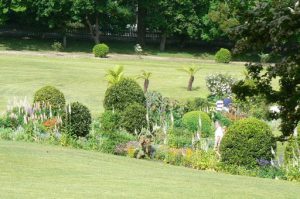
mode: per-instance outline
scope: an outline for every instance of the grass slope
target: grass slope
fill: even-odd
[[[153,74],[150,80],[150,90],[155,90],[159,91],[165,96],[180,99],[195,97],[205,97],[208,93],[205,83],[205,77],[211,74],[224,73],[230,74],[238,78],[242,77],[244,68],[242,63],[218,64],[211,61],[207,61],[196,59],[151,58],[139,59],[135,56],[130,56],[114,55],[114,57],[106,59],[97,59],[90,57],[73,58],[69,57],[48,57],[25,55],[0,55],[0,112],[4,110],[8,101],[15,96],[20,97],[28,96],[30,100],[34,91],[43,86],[48,85],[56,86],[64,92],[68,101],[79,101],[85,104],[92,110],[93,114],[103,111],[102,103],[107,85],[104,76],[107,70],[117,65],[123,65],[125,68],[125,75],[135,77],[143,70],[152,72]],[[186,91],[189,76],[183,72],[178,70],[181,66],[187,66],[193,64],[199,65],[202,69],[196,74],[194,85],[194,91],[190,92]],[[138,80],[142,86],[144,80]]]
[[[255,178],[228,175],[211,172],[207,172],[161,164],[161,163],[132,159],[93,152],[84,151],[52,146],[47,146],[36,144],[2,141],[0,141],[0,198],[117,198],[208,198],[274,198],[299,198],[300,191],[299,184],[289,182]]]

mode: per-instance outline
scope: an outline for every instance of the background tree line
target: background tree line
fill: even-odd
[[[137,42],[143,46],[145,45],[146,32],[151,31],[160,32],[161,36],[160,48],[163,52],[168,37],[174,36],[179,40],[182,46],[189,39],[196,39],[207,41],[218,39],[228,39],[228,32],[231,28],[240,24],[243,20],[242,13],[252,9],[260,1],[256,0],[241,1],[235,0],[230,1],[224,0],[153,0],[149,1],[145,0],[0,0],[0,26],[13,24],[22,27],[32,27],[44,30],[55,30],[64,33],[71,28],[86,28],[90,33],[95,43],[100,43],[100,31],[118,32],[130,27],[137,31]],[[265,0],[268,1],[279,1],[277,0]]]

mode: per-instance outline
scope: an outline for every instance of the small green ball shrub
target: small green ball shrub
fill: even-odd
[[[65,98],[63,93],[54,87],[52,86],[45,86],[35,92],[34,97],[34,102],[38,102],[43,103],[43,102],[51,104],[52,110],[57,111],[64,108],[66,103]]]
[[[215,61],[219,63],[230,63],[230,62],[232,58],[231,52],[228,49],[222,48],[216,53],[215,57]]]
[[[84,105],[78,102],[75,102],[68,105],[68,110],[64,117],[64,121],[63,124],[67,133],[74,137],[84,137],[89,134],[90,129],[92,121],[91,113],[90,112],[88,108]]]
[[[132,79],[128,78],[125,78],[113,85],[106,90],[104,102],[104,108],[107,110],[111,110],[122,111],[132,103],[136,103],[140,104],[144,106],[146,101],[144,93],[142,89],[136,81]]]
[[[108,111],[106,111],[101,115],[100,120],[101,126],[101,130],[105,131],[109,131],[110,132],[118,130],[120,126],[120,121],[121,117],[120,113],[116,112]]]
[[[136,103],[129,105],[124,111],[122,114],[121,123],[121,127],[125,129],[130,133],[134,134],[136,129],[137,132],[140,132],[142,128],[148,127],[147,126],[146,115],[147,113],[146,108],[139,104]]]
[[[194,132],[198,131],[199,125],[199,116],[201,119],[201,136],[203,137],[207,137],[211,136],[213,132],[212,129],[212,122],[210,118],[207,113],[199,111],[193,111],[185,114],[184,115],[182,119],[182,120],[184,127],[188,129],[189,131],[194,133]]]
[[[255,118],[246,118],[248,119],[243,119],[236,122],[229,127],[225,135],[222,140],[220,149],[221,153],[222,161],[227,164],[231,164],[240,166],[244,166],[248,168],[258,166],[260,161],[271,161],[272,155],[271,151],[271,147],[275,148],[273,137],[270,127],[266,123]]]
[[[106,57],[109,52],[109,48],[106,44],[102,43],[103,44],[98,44],[93,47],[93,52],[96,58],[97,57],[102,57],[100,58]]]

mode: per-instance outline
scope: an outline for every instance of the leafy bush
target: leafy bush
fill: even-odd
[[[260,161],[265,161],[270,162],[273,156],[271,152],[271,147],[275,148],[274,143],[273,136],[271,131],[268,125],[262,121],[254,118],[250,118],[246,119],[243,119],[236,122],[228,128],[227,132],[223,138],[220,149],[222,157],[222,162],[229,164],[234,164],[240,166],[250,167],[254,167],[258,165]]]
[[[110,131],[110,132],[118,130],[120,126],[121,115],[118,112],[106,111],[101,115],[100,120],[101,126],[101,130],[106,131]]]
[[[270,58],[270,54],[261,53],[260,55],[259,53],[260,61],[260,62],[264,64],[264,63],[268,63],[269,62],[271,57]]]
[[[58,51],[63,51],[64,48],[61,42],[54,42],[51,46],[53,50]]]
[[[102,43],[103,44],[98,44],[93,47],[93,52],[96,58],[97,57],[102,57],[100,58],[106,57],[109,52],[109,48],[106,44]]]
[[[224,113],[218,112],[214,112],[213,115],[213,121],[216,122],[214,121],[219,121],[222,126],[224,126],[228,127],[234,122],[223,114]]]
[[[134,103],[138,103],[142,105],[145,105],[145,98],[144,93],[142,89],[138,84],[137,82],[132,79],[128,78],[125,78],[108,88],[105,94],[104,104],[104,108],[107,110],[111,110],[122,111],[131,104]]]
[[[188,131],[184,129],[180,128],[172,128],[168,131],[167,136],[168,134],[168,146],[169,146],[173,148],[179,148],[188,147],[192,145],[192,136],[191,132]]]
[[[84,137],[89,134],[90,129],[92,120],[91,115],[91,114],[88,108],[82,104],[78,102],[75,102],[68,105],[68,110],[65,116],[64,115],[64,120],[63,124],[65,129],[71,136],[76,137]]]
[[[293,137],[289,139],[285,148],[284,155],[285,159],[285,163],[288,165],[289,164],[294,164],[292,163],[297,162],[297,159],[300,158],[300,138],[298,135],[297,137]]]
[[[182,119],[183,124],[185,128],[186,128],[193,133],[199,130],[199,118],[201,118],[201,136],[204,137],[208,137],[212,135],[212,122],[210,118],[207,113],[199,111],[193,111],[185,114]]]
[[[188,100],[186,106],[187,106],[186,108],[187,112],[193,111],[206,110],[210,108],[210,107],[214,107],[215,105],[215,103],[210,103],[207,99],[198,97],[191,100]]]
[[[230,62],[232,58],[231,52],[227,49],[222,48],[216,53],[215,57],[215,61],[219,63],[230,63]]]
[[[206,78],[206,85],[212,96],[215,96],[219,98],[227,97],[231,97],[232,93],[232,86],[235,84],[236,80],[236,79],[229,75],[222,74],[218,74],[216,75],[210,75],[207,77]]]
[[[135,133],[135,131],[140,132],[143,127],[147,127],[147,125],[146,116],[147,112],[145,107],[137,103],[132,103],[134,104],[130,104],[124,111],[121,116],[121,127],[125,129],[130,133]]]
[[[128,133],[124,132],[107,132],[103,134],[102,133],[101,146],[101,151],[107,153],[115,153],[115,150],[117,146],[121,144],[125,144],[130,141],[134,141],[136,138],[132,135]]]
[[[45,103],[47,104],[48,103],[50,104],[53,111],[58,111],[59,109],[63,109],[65,106],[66,101],[63,93],[54,87],[50,86],[45,86],[35,92],[34,97],[34,102]]]

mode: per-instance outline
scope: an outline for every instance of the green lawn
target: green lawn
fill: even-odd
[[[155,162],[133,159],[94,152],[70,149],[59,147],[27,143],[0,141],[0,198],[111,198],[183,198],[270,198],[299,198],[300,193],[299,184],[285,181],[227,175],[213,172],[199,171],[182,167],[177,167]]]
[[[125,75],[134,77],[144,69],[153,73],[150,82],[150,90],[155,90],[159,91],[165,96],[172,97],[178,99],[184,99],[194,97],[205,97],[208,93],[205,83],[205,77],[211,74],[224,73],[230,74],[238,78],[242,77],[244,67],[242,63],[220,64],[210,61],[197,59],[161,58],[160,57],[139,59],[135,56],[130,56],[114,55],[114,57],[105,59],[98,59],[91,57],[72,58],[70,57],[47,57],[26,55],[0,55],[0,112],[5,110],[8,100],[18,97],[22,97],[26,96],[31,100],[34,91],[43,86],[48,85],[52,85],[57,87],[63,91],[68,101],[78,101],[84,103],[91,109],[93,114],[98,114],[103,111],[102,103],[107,85],[104,76],[107,70],[119,64],[125,66]],[[186,87],[188,80],[188,75],[178,70],[179,67],[194,64],[200,65],[201,69],[196,76],[194,87],[195,89],[191,92],[186,91]],[[143,80],[138,80],[142,86]]]

